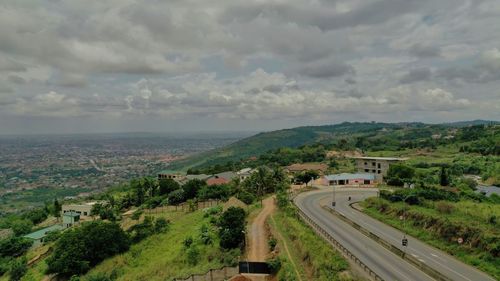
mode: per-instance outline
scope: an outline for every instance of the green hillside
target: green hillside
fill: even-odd
[[[257,157],[266,152],[282,148],[296,148],[304,145],[321,143],[331,144],[342,140],[353,148],[362,149],[368,142],[373,149],[379,143],[381,148],[399,149],[401,143],[411,143],[417,141],[429,141],[432,135],[439,134],[443,136],[456,134],[455,129],[460,129],[487,124],[498,124],[498,122],[492,121],[475,120],[462,122],[441,124],[407,123],[377,123],[373,122],[355,123],[347,122],[333,125],[315,126],[307,126],[261,133],[241,140],[222,148],[195,155],[172,164],[171,169],[186,170],[190,168],[201,168],[229,162],[240,162],[253,157]]]

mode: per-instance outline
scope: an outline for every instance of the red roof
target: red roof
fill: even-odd
[[[218,185],[230,183],[229,182],[227,179],[220,177],[212,177],[206,181],[207,185],[211,186],[212,185]]]

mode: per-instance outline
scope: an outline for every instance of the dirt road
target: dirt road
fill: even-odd
[[[266,258],[269,251],[268,240],[268,235],[265,222],[268,216],[275,210],[274,197],[270,197],[263,200],[263,209],[254,220],[251,225],[248,231],[248,242],[249,246],[248,250],[248,255],[247,257],[248,261],[266,261]]]

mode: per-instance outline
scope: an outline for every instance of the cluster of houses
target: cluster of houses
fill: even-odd
[[[407,160],[407,158],[385,157],[373,157],[355,156],[357,157],[350,157],[355,160],[357,173],[327,174],[328,168],[327,164],[316,164],[312,163],[300,164],[294,164],[285,168],[290,174],[295,174],[310,170],[317,171],[320,176],[320,178],[315,182],[320,185],[329,186],[337,185],[340,186],[373,186],[378,183],[382,183],[389,169],[390,165],[396,163]]]
[[[391,164],[407,160],[407,158],[385,157],[366,157],[358,156],[353,158],[356,163],[357,173],[327,174],[329,166],[322,163],[313,163],[293,164],[284,168],[290,177],[303,172],[312,170],[317,171],[320,176],[315,183],[326,186],[372,186],[383,181]],[[54,231],[63,230],[78,224],[82,221],[92,219],[91,214],[92,207],[96,204],[106,203],[94,201],[80,204],[67,204],[62,206],[62,223],[45,228],[26,235],[26,237],[34,240],[34,245],[40,245],[49,232]],[[245,168],[235,172],[229,171],[210,175],[202,174],[194,175],[190,175],[177,171],[162,171],[158,173],[158,179],[170,179],[174,180],[180,184],[183,184],[190,180],[195,179],[203,180],[210,186],[230,183],[233,179],[238,179],[242,181],[251,176],[257,169]]]
[[[234,179],[238,179],[242,181],[251,176],[256,170],[251,168],[245,168],[236,172],[228,171],[215,174],[211,175],[202,174],[192,175],[186,175],[185,173],[177,171],[165,170],[158,173],[158,179],[171,179],[179,183],[179,184],[183,184],[190,180],[194,179],[198,179],[206,182],[208,186],[226,184],[230,183]]]
[[[23,236],[26,238],[32,239],[34,242],[33,246],[38,246],[42,244],[44,239],[50,232],[59,231],[66,229],[79,224],[81,221],[92,220],[91,213],[92,207],[96,204],[104,204],[104,201],[95,201],[91,202],[86,202],[79,204],[68,204],[62,205],[61,215],[62,219],[62,222],[36,231]]]

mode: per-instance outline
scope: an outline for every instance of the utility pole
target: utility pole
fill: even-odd
[[[336,204],[336,195],[335,190],[336,192],[335,187],[337,185],[333,185],[333,196],[332,207],[335,208]]]

